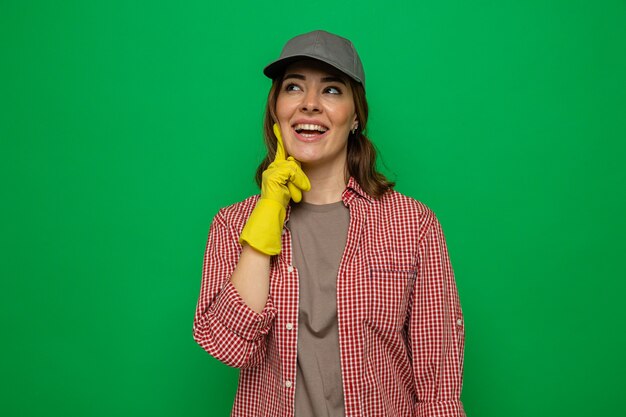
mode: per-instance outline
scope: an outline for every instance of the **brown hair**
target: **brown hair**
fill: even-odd
[[[368,114],[368,106],[363,85],[349,78],[350,86],[352,90],[358,123],[358,128],[354,134],[349,133],[347,148],[347,169],[345,181],[352,175],[363,190],[374,198],[379,198],[395,186],[395,182],[390,181],[376,169],[376,158],[377,154],[373,144],[366,136],[364,132],[367,126]],[[255,176],[256,183],[261,188],[263,172],[274,159],[277,147],[277,140],[273,132],[273,125],[278,119],[275,112],[277,99],[282,81],[282,75],[273,80],[267,99],[263,127],[264,139],[268,154],[258,167]]]

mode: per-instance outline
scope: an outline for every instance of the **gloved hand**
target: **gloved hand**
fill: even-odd
[[[272,127],[277,138],[277,149],[275,159],[262,174],[261,196],[242,231],[239,240],[242,245],[246,243],[257,250],[268,255],[275,255],[281,252],[281,240],[283,225],[286,214],[286,209],[291,198],[298,203],[302,198],[302,191],[309,191],[311,187],[309,180],[300,167],[300,163],[291,156],[286,158],[281,132],[277,124]]]

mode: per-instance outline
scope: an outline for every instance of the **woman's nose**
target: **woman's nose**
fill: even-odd
[[[318,93],[313,90],[309,90],[305,95],[301,104],[301,111],[306,112],[320,112],[321,108],[319,104],[319,98]]]

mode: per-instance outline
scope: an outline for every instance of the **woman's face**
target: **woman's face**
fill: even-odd
[[[287,154],[302,162],[304,167],[318,165],[342,165],[346,162],[348,134],[356,125],[356,115],[352,91],[348,80],[345,75],[326,64],[315,60],[302,60],[289,65],[286,69],[277,99],[276,112]]]

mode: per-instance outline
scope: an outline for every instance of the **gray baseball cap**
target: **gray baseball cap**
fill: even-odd
[[[322,30],[318,30],[299,35],[289,40],[283,48],[279,58],[265,67],[263,71],[266,76],[273,79],[280,75],[284,68],[293,62],[305,58],[312,58],[326,63],[336,68],[361,84],[365,87],[365,76],[362,64],[357,52],[351,41],[347,39]]]

